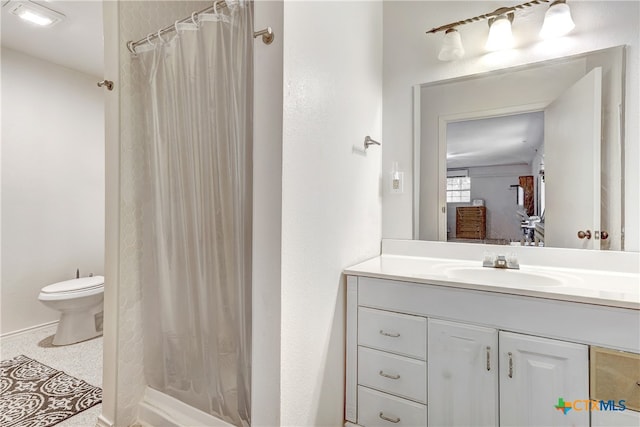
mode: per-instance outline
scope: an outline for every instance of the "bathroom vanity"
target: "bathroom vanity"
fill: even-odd
[[[520,270],[505,270],[481,267],[487,246],[430,242],[384,240],[382,255],[347,269],[346,425],[377,426],[573,426],[639,426],[640,419],[640,255],[632,253],[596,253],[563,249],[540,251],[524,247],[494,247],[496,252],[520,259]]]

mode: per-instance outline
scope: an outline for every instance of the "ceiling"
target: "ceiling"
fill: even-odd
[[[103,46],[102,0],[65,1],[57,0],[39,1],[35,2],[65,15],[66,19],[50,28],[38,27],[25,22],[8,11],[10,4],[18,0],[2,1],[1,40],[2,46],[6,47],[70,68],[78,70],[102,78],[104,65]]]
[[[449,123],[447,127],[447,169],[503,165],[530,164],[538,151],[543,152],[544,124],[544,112],[537,112]]]

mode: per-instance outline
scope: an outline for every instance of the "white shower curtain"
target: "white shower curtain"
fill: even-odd
[[[150,386],[238,426],[250,426],[251,294],[251,189],[253,45],[252,3],[228,1],[230,7],[219,14],[200,15],[197,25],[179,25],[176,34],[138,48],[137,62],[144,77],[144,112],[146,116],[146,170],[145,189],[142,281],[144,360],[146,378]]]

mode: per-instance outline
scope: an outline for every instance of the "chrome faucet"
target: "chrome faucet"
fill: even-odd
[[[488,253],[490,254],[485,254],[483,262],[483,267],[495,268],[504,269],[520,269],[519,264],[515,253],[511,253],[508,258],[504,255],[499,255],[494,258],[494,254]]]

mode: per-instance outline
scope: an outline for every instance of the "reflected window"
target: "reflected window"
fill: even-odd
[[[471,181],[470,177],[466,176],[459,176],[455,177],[447,177],[447,203],[469,203],[471,200]]]

